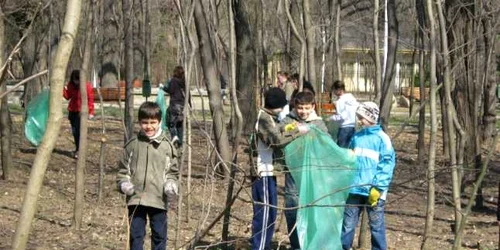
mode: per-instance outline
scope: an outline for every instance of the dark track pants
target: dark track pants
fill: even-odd
[[[252,250],[265,250],[270,249],[270,246],[274,232],[277,210],[275,207],[266,206],[254,203],[253,208],[252,233],[251,242],[252,246]],[[277,205],[277,190],[276,177],[271,176],[257,178],[252,185],[252,198],[254,202],[258,202],[275,206]]]

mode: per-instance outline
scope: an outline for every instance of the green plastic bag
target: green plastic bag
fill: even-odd
[[[159,106],[161,110],[162,114],[162,119],[161,117],[162,123],[162,130],[166,131],[167,129],[167,106],[165,102],[165,93],[163,89],[162,88],[158,88],[157,99],[156,97],[156,102]]]
[[[353,152],[348,149],[341,148],[331,139],[330,135],[321,131],[314,126],[309,133],[296,139],[285,148],[286,163],[296,183],[299,194],[299,208],[297,212],[297,223],[296,227],[301,249],[328,250],[341,250],[341,231],[345,202],[356,171],[356,158]]]
[[[26,138],[34,145],[38,147],[41,142],[44,134],[46,130],[46,124],[48,119],[49,109],[49,103],[50,97],[48,89],[45,89],[31,100],[28,104],[26,111],[25,134]]]

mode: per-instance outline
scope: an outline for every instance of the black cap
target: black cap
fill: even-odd
[[[276,87],[273,87],[266,91],[264,95],[265,97],[265,105],[264,107],[268,109],[274,109],[283,108],[287,103],[286,96],[285,92],[281,89]]]

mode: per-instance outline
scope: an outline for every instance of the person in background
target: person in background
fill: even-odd
[[[337,136],[337,143],[340,147],[347,148],[355,131],[356,114],[356,110],[358,106],[358,102],[352,94],[346,92],[345,88],[345,84],[341,81],[335,81],[332,86],[332,93],[336,95],[338,99],[335,103],[336,113],[330,117],[330,120],[339,123],[339,128]]]
[[[143,250],[146,225],[148,218],[151,230],[151,248],[155,250],[165,250],[167,245],[167,216],[168,202],[174,200],[178,194],[178,155],[176,149],[161,129],[161,121],[162,113],[157,103],[151,102],[144,102],[139,108],[138,115],[140,130],[137,136],[126,143],[119,166],[117,177],[118,190],[126,196],[130,228],[129,237],[130,250]]]
[[[81,109],[82,103],[80,91],[80,70],[73,70],[70,76],[70,80],[64,88],[63,91],[63,97],[69,101],[67,109],[68,109],[68,118],[70,122],[72,134],[74,138],[75,147],[75,151],[73,153],[73,158],[78,158],[78,154],[80,138],[80,127]],[[93,89],[90,82],[86,83],[88,111],[89,115],[88,118],[91,119],[94,117],[94,98]]]
[[[251,167],[253,211],[251,245],[251,250],[265,250],[269,249],[274,232],[277,209],[277,186],[276,182],[275,171],[279,171],[281,166],[277,161],[277,156],[285,146],[300,134],[304,126],[300,126],[288,132],[282,132],[278,119],[278,115],[287,102],[284,91],[277,87],[273,87],[266,91],[264,95],[265,102],[263,107],[258,111],[257,120],[251,142],[251,152],[250,156],[253,167]]]
[[[283,121],[283,127],[285,131],[296,126],[305,126],[314,125],[322,131],[328,133],[327,128],[322,118],[317,115],[315,111],[315,95],[309,91],[297,93],[293,100],[294,102],[294,108]],[[285,214],[291,247],[292,250],[300,249],[300,245],[295,226],[297,219],[297,209],[291,209],[299,206],[299,193],[294,180],[288,168],[285,168],[286,171],[285,176],[285,208],[286,206]]]
[[[165,87],[162,83],[158,86],[170,95],[169,107],[167,111],[168,113],[168,120],[167,122],[172,140],[173,143],[178,147],[182,146],[183,138],[183,129],[182,125],[184,120],[184,114],[183,114],[186,95],[185,77],[184,70],[182,66],[176,66],[174,69],[173,76],[168,82]]]
[[[362,102],[355,112],[362,129],[353,136],[350,146],[356,156],[358,170],[355,174],[353,183],[351,187],[344,212],[344,217],[341,236],[342,246],[344,250],[351,249],[360,214],[364,206],[367,207],[371,236],[372,250],[387,250],[384,216],[384,207],[396,162],[395,157],[395,152],[389,137],[382,129],[378,123],[379,111],[377,104],[370,102]]]

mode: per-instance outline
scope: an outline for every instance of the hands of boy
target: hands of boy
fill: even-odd
[[[159,88],[163,89],[164,87],[164,86],[161,82],[158,86],[158,88]]]
[[[129,181],[124,181],[126,182],[122,182],[120,186],[121,191],[128,196],[130,196],[134,194],[135,193],[135,189],[133,184]]]
[[[370,190],[369,196],[368,198],[368,202],[370,206],[374,207],[376,206],[381,195],[380,192],[376,188],[372,187]]]
[[[177,183],[173,180],[167,180],[164,186],[164,193],[167,197],[167,198],[171,199],[177,196],[178,194],[178,187]]]
[[[298,124],[297,127],[298,129],[301,134],[305,134],[309,132],[310,130],[310,129],[309,125],[303,124]]]

